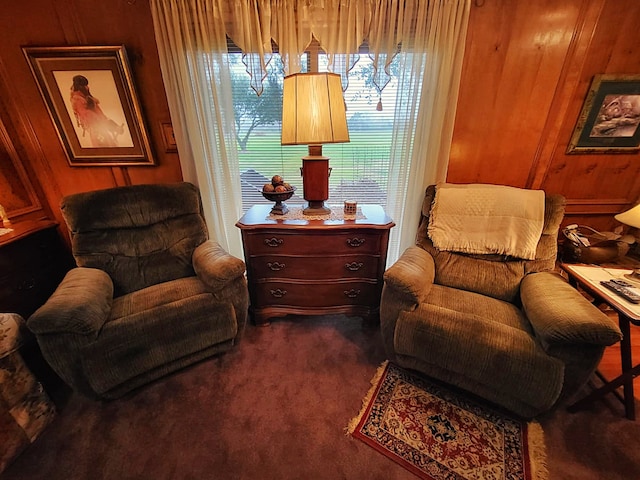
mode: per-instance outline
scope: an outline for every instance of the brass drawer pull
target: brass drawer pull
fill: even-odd
[[[358,247],[364,244],[365,243],[365,239],[363,238],[351,238],[346,240],[347,244],[352,247]]]
[[[354,271],[352,272],[358,271],[361,267],[362,269],[363,263],[361,262],[357,262],[353,261],[355,262],[347,263],[345,264],[345,268],[350,271]]]
[[[277,298],[282,298],[288,292],[285,290],[277,289],[275,290],[270,290],[271,295]]]
[[[285,268],[286,265],[283,262],[282,264],[278,262],[268,262],[267,265],[270,270],[275,271],[279,271]]]
[[[276,247],[280,246],[283,242],[283,239],[273,237],[269,239],[264,239],[264,244],[270,247]]]
[[[352,289],[350,290],[345,290],[344,293],[347,297],[351,298],[355,298],[360,294],[360,290]]]

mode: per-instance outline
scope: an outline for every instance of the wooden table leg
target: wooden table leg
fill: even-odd
[[[625,408],[625,414],[628,419],[635,420],[635,404],[633,379],[637,373],[633,375],[632,354],[630,332],[630,321],[626,316],[620,313],[619,316],[619,324],[623,337],[621,341],[621,356],[622,372],[625,377],[623,385],[623,393]]]
[[[630,323],[628,318],[622,314],[619,314],[619,324],[623,336],[620,347],[621,351],[622,374],[582,399],[569,406],[568,411],[573,412],[577,411],[593,401],[601,398],[605,395],[613,391],[618,387],[623,386],[623,397],[626,419],[635,420],[635,403],[633,379],[640,374],[640,363],[633,368],[632,364],[630,330]]]

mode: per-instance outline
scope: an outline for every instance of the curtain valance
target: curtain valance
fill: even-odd
[[[262,91],[262,82],[267,73],[267,66],[273,54],[272,42],[276,44],[284,65],[286,75],[301,71],[302,56],[314,37],[328,57],[330,70],[342,76],[344,90],[348,83],[348,74],[359,58],[359,48],[366,41],[374,68],[374,83],[380,92],[389,81],[389,66],[398,51],[420,51],[429,36],[439,35],[427,27],[434,16],[442,15],[445,10],[455,9],[469,0],[217,0],[153,0],[157,8],[172,10],[174,21],[196,32],[194,48],[227,48],[217,42],[210,42],[211,38],[219,39],[222,31],[243,51],[243,58],[253,88],[259,95]]]

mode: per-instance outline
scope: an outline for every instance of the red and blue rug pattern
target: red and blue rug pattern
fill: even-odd
[[[538,423],[528,423],[477,401],[464,394],[407,371],[391,363],[384,362],[372,382],[372,388],[363,402],[363,409],[358,417],[354,418],[348,428],[349,433],[390,458],[421,478],[432,480],[520,480],[542,480],[546,478],[542,431]]]

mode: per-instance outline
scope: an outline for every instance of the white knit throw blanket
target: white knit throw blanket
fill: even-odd
[[[473,184],[463,185],[442,183],[437,185],[434,202],[431,212],[428,233],[435,247],[441,250],[479,254],[501,254],[529,260],[534,259],[538,242],[542,233],[544,221],[545,195],[542,190],[528,190],[505,186],[482,184]]]

